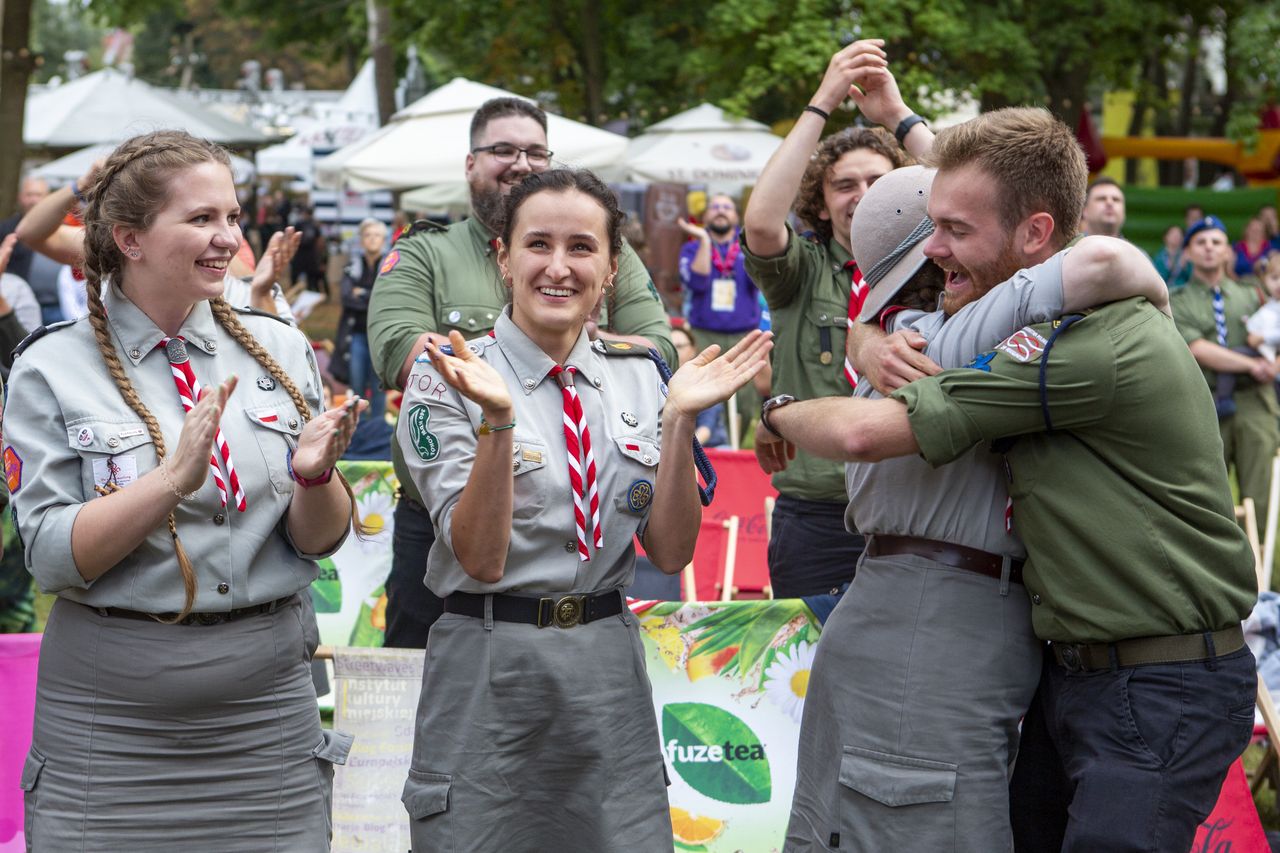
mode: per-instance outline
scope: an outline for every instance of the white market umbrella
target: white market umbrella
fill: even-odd
[[[259,150],[255,155],[255,161],[258,173],[265,176],[284,176],[305,180],[311,177],[313,165],[313,150],[309,145],[293,144],[292,140]]]
[[[118,142],[135,135],[161,129],[182,129],[195,136],[223,144],[252,145],[265,143],[266,137],[256,129],[224,117],[195,102],[108,68],[33,95],[26,100],[24,134],[25,145],[56,148],[79,148],[89,145]]]
[[[464,180],[417,188],[404,193],[400,197],[400,208],[409,211],[447,211],[453,214],[466,214],[470,205],[470,189]]]
[[[783,141],[765,125],[750,119],[732,117],[716,106],[705,103],[655,124],[631,141],[624,156],[622,169],[627,180],[646,183],[711,184],[720,189],[737,189],[755,183],[768,160]]]
[[[395,114],[391,122],[373,135],[335,153],[317,163],[317,181],[331,180],[339,175],[347,187],[358,190],[411,188],[427,185],[456,183],[462,174],[469,147],[469,128],[472,115],[483,102],[496,97],[519,97],[510,92],[457,77]],[[626,137],[548,113],[548,142],[557,164],[599,169],[614,164],[626,149]]]
[[[112,144],[100,144],[86,147],[44,164],[34,169],[32,174],[45,180],[54,185],[63,185],[81,177],[95,161],[106,157],[117,147]],[[246,184],[255,177],[255,165],[245,158],[232,154],[231,161],[233,180],[238,185]]]

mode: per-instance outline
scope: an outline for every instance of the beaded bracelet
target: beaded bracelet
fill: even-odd
[[[198,493],[199,489],[190,493],[184,493],[173,480],[168,469],[168,462],[166,459],[159,467],[160,474],[164,482],[172,492],[176,496],[180,499],[189,501],[194,499]]]

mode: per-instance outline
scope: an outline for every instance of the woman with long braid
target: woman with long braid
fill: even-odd
[[[350,738],[321,730],[308,664],[317,640],[307,587],[316,574],[315,561],[337,550],[350,530],[354,503],[334,465],[350,439],[360,403],[320,413],[321,385],[310,347],[301,332],[278,319],[230,307],[221,296],[225,269],[241,240],[238,205],[224,150],[181,132],[157,132],[124,142],[109,158],[85,194],[85,254],[90,316],[28,338],[16,359],[8,390],[3,458],[29,569],[43,590],[56,595],[42,644],[33,743],[23,774],[28,845],[35,851],[118,850],[327,851],[332,763],[344,761]]]

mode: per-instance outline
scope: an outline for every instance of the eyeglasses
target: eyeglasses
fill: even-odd
[[[545,147],[537,146],[524,148],[507,143],[499,143],[491,145],[478,147],[471,149],[471,153],[489,152],[499,163],[513,163],[517,161],[520,154],[524,154],[530,166],[545,166],[550,163],[553,153]]]

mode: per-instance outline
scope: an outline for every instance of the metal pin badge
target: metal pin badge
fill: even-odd
[[[272,376],[268,375],[260,376],[256,381],[257,387],[264,391],[273,391],[276,387],[276,381]]]
[[[636,416],[629,412],[621,412],[621,418],[624,423],[630,427],[634,427],[638,426],[638,420]]]

